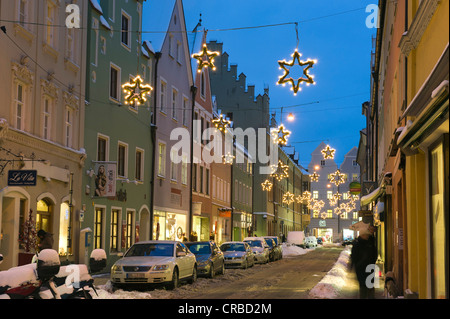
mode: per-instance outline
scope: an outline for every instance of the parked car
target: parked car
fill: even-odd
[[[132,284],[164,284],[170,289],[174,289],[178,287],[181,280],[187,280],[192,284],[197,278],[197,263],[195,255],[181,242],[160,240],[162,241],[146,241],[136,243],[130,247],[123,257],[114,264],[111,270],[111,281],[114,286],[124,286]]]
[[[346,239],[348,240],[344,240],[342,244],[342,246],[353,245],[354,240],[352,239]]]
[[[268,263],[269,261],[269,247],[263,237],[245,237],[243,241],[249,244],[254,254],[255,258],[255,263]]]
[[[318,245],[322,245],[323,243],[323,241],[321,237],[318,237],[317,239],[317,243]]]
[[[225,270],[224,254],[219,248],[214,241],[202,241],[200,242],[186,242],[185,244],[189,249],[196,257],[197,263],[197,271],[199,275],[206,275],[212,279],[216,274],[224,274]]]
[[[279,252],[277,249],[277,247],[274,240],[273,239],[268,237],[264,237],[264,238],[266,242],[269,247],[269,257],[270,261],[274,261],[279,259]]]
[[[278,260],[282,259],[283,254],[282,243],[279,237],[277,236],[265,236],[265,238],[272,238],[274,241],[276,245],[275,252],[275,256],[278,256],[274,259],[276,260]]]
[[[241,268],[245,269],[254,265],[254,254],[251,248],[248,243],[242,242],[233,241],[231,242],[225,242],[220,246],[220,250],[224,253],[225,261],[225,268]]]
[[[312,236],[310,236],[305,238],[304,243],[305,247],[309,248],[313,247],[317,247],[317,241],[316,237]]]

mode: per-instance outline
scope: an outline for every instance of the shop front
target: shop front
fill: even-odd
[[[183,241],[184,238],[188,238],[187,229],[187,221],[188,219],[187,214],[182,214],[178,213],[159,210],[155,210],[153,220],[153,240],[170,240]]]

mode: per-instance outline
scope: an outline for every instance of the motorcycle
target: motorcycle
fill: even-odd
[[[36,262],[26,265],[12,268],[8,271],[0,272],[0,299],[92,299],[94,293],[97,294],[91,274],[98,272],[106,267],[106,254],[104,250],[94,250],[91,255],[89,262],[89,271],[87,266],[83,264],[73,264],[65,266],[60,265],[58,253],[55,250],[47,249],[42,251],[37,255]]]

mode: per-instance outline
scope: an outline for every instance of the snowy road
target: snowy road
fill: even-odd
[[[113,292],[109,282],[99,288],[99,299],[304,299],[308,298],[308,293],[327,273],[333,267],[342,251],[342,247],[320,247],[305,254],[284,258],[278,261],[263,265],[256,265],[246,270],[238,269],[227,269],[224,276],[220,275],[213,279],[200,278],[193,284],[184,284],[173,292],[161,288],[132,291],[117,290]]]

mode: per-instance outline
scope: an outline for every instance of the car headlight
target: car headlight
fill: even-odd
[[[153,267],[153,271],[161,271],[169,269],[169,265],[156,265]]]
[[[122,267],[119,265],[114,264],[111,269],[113,273],[114,272],[120,272],[122,271]]]

